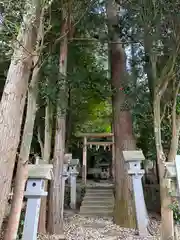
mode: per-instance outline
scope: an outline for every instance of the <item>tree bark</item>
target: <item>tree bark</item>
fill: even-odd
[[[45,112],[45,134],[44,149],[43,160],[47,163],[49,163],[51,154],[51,146],[52,134],[52,130],[53,114],[52,105],[49,100],[47,100],[47,104]]]
[[[34,123],[36,114],[37,87],[38,76],[39,70],[37,66],[33,71],[32,81],[31,82],[28,94],[28,102],[26,120],[23,133],[22,141],[18,163],[16,176],[15,183],[14,192],[12,202],[11,210],[8,223],[7,230],[5,235],[4,240],[12,240],[16,239],[17,235],[22,206],[23,202],[24,192],[25,185],[28,177],[28,162],[33,134]]]
[[[174,239],[174,230],[173,213],[169,206],[171,203],[171,198],[169,195],[168,189],[166,185],[166,181],[164,177],[164,164],[166,160],[165,154],[164,154],[162,145],[161,136],[161,129],[160,108],[160,103],[161,97],[156,92],[154,95],[154,102],[153,106],[154,110],[154,130],[156,146],[157,158],[159,170],[160,186],[161,206],[161,239],[163,240]]]
[[[26,94],[28,86],[28,82],[32,66],[32,60],[37,38],[37,30],[39,26],[40,7],[41,7],[40,1],[34,0],[28,0],[26,3],[26,12],[22,26],[17,38],[18,40],[16,45],[14,49],[14,52],[9,69],[5,86],[0,105],[0,133],[1,137],[0,142],[0,161],[1,165],[0,172],[0,187],[1,191],[0,198],[0,229],[2,224],[3,219],[7,200],[10,188],[16,155],[19,140],[23,113],[25,102]]]
[[[114,219],[117,224],[124,227],[135,228],[136,226],[134,203],[132,187],[132,184],[128,175],[127,171],[123,157],[122,150],[134,150],[136,147],[135,141],[133,135],[132,122],[131,115],[128,103],[126,101],[128,100],[124,93],[122,89],[127,86],[128,82],[126,70],[126,59],[124,50],[121,44],[121,40],[117,34],[115,29],[118,25],[118,20],[117,7],[115,1],[109,0],[107,2],[107,14],[109,25],[109,30],[113,43],[109,45],[110,51],[111,72],[111,76],[113,93],[112,103],[113,109],[113,124],[114,130],[115,152],[115,161],[116,169],[115,167],[116,191],[116,199],[115,204]]]
[[[25,185],[28,177],[28,163],[31,145],[33,134],[34,125],[36,114],[36,105],[38,93],[38,86],[37,86],[39,78],[39,70],[40,72],[38,61],[39,60],[38,53],[40,47],[37,43],[36,49],[36,53],[33,59],[33,65],[34,67],[28,91],[28,100],[26,114],[26,119],[24,127],[22,140],[21,144],[20,153],[18,160],[17,172],[16,173],[14,192],[12,202],[11,210],[7,228],[5,235],[5,240],[13,240],[17,238],[17,235],[23,201]],[[38,44],[42,39],[42,28],[43,14],[39,11],[40,16],[36,16],[41,19],[39,29],[38,36]]]
[[[48,164],[50,161],[51,152],[52,134],[52,106],[49,100],[48,99],[45,113],[45,134],[44,147],[43,160],[44,164]],[[47,208],[47,198],[45,197],[41,199],[40,215],[39,219],[38,232],[41,233],[46,233]],[[46,192],[48,188],[48,184],[46,181],[45,186],[45,190]]]
[[[157,160],[158,167],[159,173],[160,193],[161,201],[161,239],[166,240],[170,239],[174,240],[174,230],[173,213],[169,206],[171,203],[171,198],[168,191],[167,185],[167,181],[164,177],[164,165],[166,161],[166,157],[163,150],[161,135],[161,99],[165,92],[172,77],[172,71],[174,68],[174,61],[170,67],[171,71],[165,72],[165,75],[158,78],[157,73],[157,57],[156,53],[152,51],[152,49],[146,47],[146,51],[148,51],[149,59],[149,63],[150,63],[148,71],[149,71],[148,77],[148,81],[150,81],[153,88],[149,91],[153,90],[153,94],[151,94],[153,97],[153,102],[154,124],[154,132],[156,148]],[[174,147],[174,143],[178,140],[172,139],[171,146],[170,155],[175,155]],[[169,74],[167,77],[167,73]]]
[[[63,170],[64,159],[65,149],[65,139],[66,117],[66,80],[67,62],[68,44],[68,40],[66,34],[65,34],[68,28],[68,21],[64,16],[63,23],[61,33],[62,36],[65,36],[61,42],[60,51],[59,69],[61,85],[61,89],[59,90],[59,94],[57,104],[56,130],[55,141],[54,157],[53,162],[54,180],[52,182],[51,186],[50,199],[48,223],[48,229],[50,233],[55,234],[63,234],[63,206],[64,200],[62,196],[64,195],[63,190],[63,176],[62,178]]]
[[[179,140],[180,128],[180,115],[178,115],[176,114],[177,102],[177,97],[179,92],[180,86],[180,80],[177,85],[176,89],[174,93],[173,99],[172,114],[172,132],[170,148],[168,156],[168,161],[175,161],[176,156],[178,149]]]
[[[148,87],[150,92],[149,96],[150,103],[152,110],[152,114],[154,113],[153,110],[154,92],[155,85],[157,78],[152,72],[153,72],[153,68],[151,58],[150,58],[152,50],[152,45],[153,40],[151,35],[151,37],[148,37],[149,34],[148,34],[150,30],[149,29],[147,24],[145,24],[144,27],[144,42],[145,60],[145,64],[144,69],[147,75],[148,81]],[[156,160],[156,170],[157,180],[158,184],[160,182],[159,175],[159,171],[157,159]],[[155,71],[156,73],[156,70]]]
[[[70,144],[71,140],[72,128],[72,114],[71,110],[72,112],[71,105],[71,87],[69,83],[68,89],[69,87],[68,92],[68,99],[66,119],[66,142],[65,146],[66,152],[70,152]]]
[[[152,66],[150,57],[152,46],[152,41],[151,37],[148,37],[149,30],[147,26],[144,26],[144,42],[145,58],[145,64],[144,69],[147,75],[148,79],[148,85],[150,93],[150,97],[151,105],[153,108],[154,91],[154,86],[155,82],[154,84],[155,79],[153,77],[152,70]]]

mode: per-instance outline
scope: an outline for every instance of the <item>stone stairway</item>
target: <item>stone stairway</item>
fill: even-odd
[[[88,217],[93,216],[105,217],[112,216],[113,214],[114,204],[114,200],[113,187],[105,186],[88,186],[86,189],[85,197],[84,198],[82,204],[80,208],[80,214]]]

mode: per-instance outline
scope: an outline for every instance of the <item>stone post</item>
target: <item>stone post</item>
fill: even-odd
[[[180,208],[180,155],[176,155],[176,157],[175,162],[169,162],[165,163],[165,172],[164,176],[166,180],[166,186],[169,191],[169,195],[170,193],[171,197],[176,198],[179,204],[179,210]],[[179,238],[178,229],[176,224],[174,224],[174,229],[175,239],[177,239]]]
[[[165,163],[165,173],[164,177],[167,179],[166,183],[167,185],[168,190],[169,188],[169,194],[170,192],[171,196],[177,198],[177,199],[179,203],[179,209],[180,207],[180,155],[176,155],[175,163],[173,162],[169,162]]]
[[[47,165],[29,165],[29,170],[28,168],[29,174],[29,178],[27,184],[25,195],[26,198],[28,199],[27,204],[25,219],[23,234],[22,240],[36,240],[37,238],[37,231],[38,227],[39,215],[41,201],[41,197],[46,196],[47,196],[47,192],[44,191],[44,180],[51,180],[52,176],[52,168],[53,166],[49,164],[45,164]]]
[[[71,200],[70,205],[71,209],[76,209],[76,189],[77,191],[76,185],[76,181],[78,173],[77,168],[78,163],[79,165],[79,159],[72,159],[72,162],[70,164],[70,180],[71,192],[70,197],[71,195]]]
[[[64,164],[69,164],[65,166],[67,166],[67,169],[69,165],[72,160],[72,153],[66,153],[64,157]],[[70,178],[68,178],[68,182],[70,185]]]
[[[123,153],[125,161],[128,165],[128,174],[131,176],[132,180],[134,196],[136,214],[136,218],[138,231],[140,236],[145,237],[149,234],[147,228],[148,224],[148,220],[147,211],[144,198],[142,183],[142,177],[144,174],[144,170],[141,169],[141,161],[145,159],[144,158],[142,151],[123,151]]]
[[[61,210],[62,212],[61,213],[63,217],[64,207],[64,203],[65,189],[65,183],[68,178],[69,178],[69,174],[68,167],[69,163],[64,163],[63,169],[63,173],[62,186],[63,191],[62,192],[62,203]]]
[[[82,180],[84,185],[86,185],[86,182],[87,178],[86,180],[87,176],[87,137],[84,137],[83,146],[83,158],[82,173]]]

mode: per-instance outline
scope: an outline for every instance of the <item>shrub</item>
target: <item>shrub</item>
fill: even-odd
[[[175,223],[178,224],[180,224],[180,213],[179,202],[178,201],[174,199],[172,203],[169,207],[170,207],[171,210],[172,208]]]

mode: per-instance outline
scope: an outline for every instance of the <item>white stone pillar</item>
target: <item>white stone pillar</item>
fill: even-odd
[[[124,158],[125,160],[128,165],[128,174],[131,176],[132,180],[134,197],[135,203],[136,217],[137,225],[139,233],[140,236],[144,237],[148,236],[148,230],[147,228],[149,219],[148,218],[147,211],[145,203],[143,190],[142,183],[142,177],[144,174],[144,170],[141,169],[141,161],[144,160],[144,155],[143,157],[142,151],[123,151]]]

